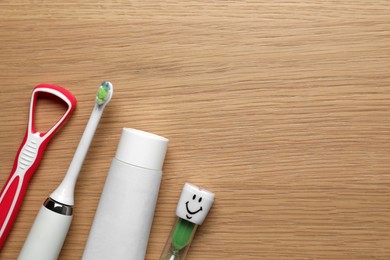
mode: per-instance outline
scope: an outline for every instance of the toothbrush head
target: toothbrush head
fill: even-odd
[[[108,103],[111,99],[113,92],[113,86],[111,82],[105,81],[103,82],[102,82],[97,92],[96,99],[96,104],[100,106],[100,105],[104,105]]]

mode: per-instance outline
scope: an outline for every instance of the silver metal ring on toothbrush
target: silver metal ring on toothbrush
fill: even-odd
[[[43,203],[44,207],[45,207],[50,210],[63,215],[70,216],[73,214],[73,206],[68,205],[58,202],[50,198],[45,199],[47,200]]]

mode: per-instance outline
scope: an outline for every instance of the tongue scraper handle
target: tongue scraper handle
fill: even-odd
[[[0,249],[1,249],[15,220],[20,207],[29,182],[31,178],[38,166],[47,145],[53,136],[69,117],[75,108],[77,102],[75,97],[68,91],[58,86],[47,84],[40,84],[34,88],[31,99],[30,105],[28,126],[22,143],[17,153],[12,170],[0,194]],[[38,94],[40,93],[59,98],[67,104],[67,110],[59,120],[51,129],[43,133],[38,132],[34,125],[34,114],[36,106]]]

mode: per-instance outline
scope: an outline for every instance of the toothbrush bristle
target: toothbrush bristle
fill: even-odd
[[[112,83],[108,82],[109,81],[106,81],[102,82],[98,90],[96,97],[96,103],[99,105],[101,105],[107,102],[109,99],[111,95],[112,89]]]

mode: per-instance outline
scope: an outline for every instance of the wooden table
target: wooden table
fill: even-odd
[[[388,0],[320,1],[136,1],[1,1],[0,6],[0,71],[1,135],[0,182],[2,186],[10,172],[15,154],[24,134],[32,87],[43,82],[61,85],[75,94],[78,100],[78,108],[70,120],[49,145],[43,160],[32,180],[15,224],[0,257],[5,260],[16,258],[41,204],[62,179],[80,139],[93,105],[95,92],[101,81],[110,79],[115,85],[115,94],[102,119],[78,180],[74,221],[59,259],[80,259],[122,127],[131,127],[160,134],[170,139],[161,188],[146,259],[158,259],[173,223],[176,204],[184,182],[192,182],[216,193],[216,200],[207,220],[197,233],[187,259],[390,259],[390,107],[390,6]],[[52,116],[54,109],[39,123],[45,125]]]

